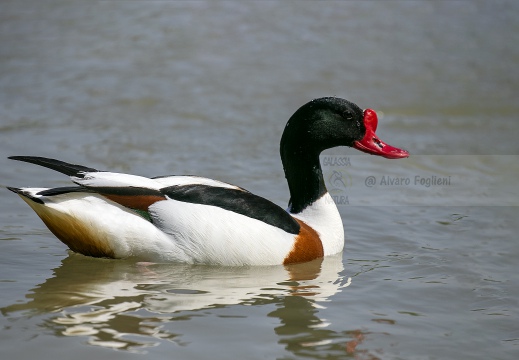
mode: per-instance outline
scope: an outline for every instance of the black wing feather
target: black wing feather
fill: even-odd
[[[299,234],[300,226],[292,216],[279,206],[266,199],[243,190],[203,185],[185,185],[171,186],[161,189],[162,194],[178,201],[215,206],[231,211],[259,220],[293,234]]]
[[[49,158],[33,156],[10,156],[9,159],[21,161],[31,163],[55,170],[69,176],[81,177],[81,178],[85,175],[82,173],[94,172],[98,172],[98,170],[80,165],[72,164],[57,160]]]

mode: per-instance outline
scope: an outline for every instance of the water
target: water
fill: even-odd
[[[67,251],[20,199],[6,190],[0,192],[0,352],[2,359],[93,358],[266,359],[325,358],[386,359],[515,359],[519,356],[518,199],[516,180],[518,173],[517,119],[519,6],[512,1],[386,2],[130,2],[4,1],[0,6],[0,145],[1,186],[63,186],[69,179],[51,171],[5,159],[9,155],[43,155],[93,167],[145,175],[196,174],[235,183],[285,206],[289,198],[277,147],[286,120],[301,105],[313,97],[337,95],[380,112],[379,136],[390,144],[408,149],[413,157],[396,162],[358,154],[352,149],[330,149],[323,154],[325,178],[338,203],[345,224],[346,246],[344,253],[321,261],[289,267],[235,268],[137,263],[87,258]],[[433,178],[450,178],[450,183],[433,184]],[[376,182],[367,187],[370,175]]]

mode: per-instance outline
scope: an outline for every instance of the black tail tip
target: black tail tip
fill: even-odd
[[[17,194],[33,201],[40,204],[44,204],[44,202],[41,198],[37,197],[36,197],[29,192],[28,191],[24,191],[24,190],[25,189],[6,186],[7,189]]]
[[[12,187],[6,186],[7,189],[17,194],[20,193],[21,189],[19,188]]]

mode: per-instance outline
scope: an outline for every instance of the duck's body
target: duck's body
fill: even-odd
[[[324,196],[299,214],[292,215],[271,202],[232,185],[203,178],[183,176],[174,176],[152,179],[123,174],[100,172],[90,172],[72,179],[82,187],[47,189],[14,189],[33,209],[53,233],[72,250],[87,255],[98,257],[123,258],[133,257],[144,260],[158,262],[179,262],[230,265],[268,265],[306,261],[339,252],[344,244],[342,221],[330,195]],[[65,164],[47,159],[30,157],[24,161],[52,163],[65,168],[72,168]],[[306,222],[313,223],[314,227],[310,228]]]
[[[355,105],[338,98],[324,98],[312,101],[299,109],[288,122],[281,143],[281,155],[291,194],[291,200],[287,211],[267,200],[234,185],[210,179],[191,176],[172,176],[153,178],[99,171],[86,167],[40,157],[18,156],[10,158],[44,166],[65,173],[79,186],[53,189],[27,188],[8,188],[20,195],[33,209],[53,233],[72,250],[89,256],[117,258],[133,257],[142,260],[158,262],[176,262],[233,265],[269,265],[302,262],[337,253],[343,249],[344,235],[341,217],[325,186],[319,161],[319,153],[326,148],[341,145],[353,146],[365,151],[391,158],[407,157],[408,153],[379,142],[374,133],[376,126],[376,116],[370,109],[363,112]]]

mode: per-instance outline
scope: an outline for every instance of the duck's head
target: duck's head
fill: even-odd
[[[326,97],[313,100],[299,108],[290,119],[287,124],[281,140],[281,152],[287,151],[295,155],[302,152],[317,155],[323,150],[338,146],[349,146],[364,152],[392,159],[405,158],[410,155],[407,151],[389,145],[379,139],[375,132],[378,124],[378,120],[376,112],[370,109],[363,110],[353,103],[340,98]]]

